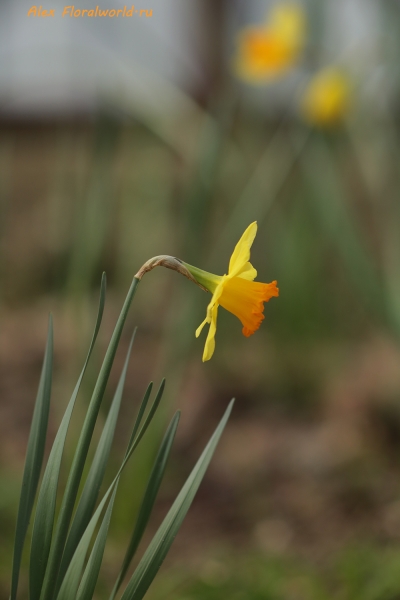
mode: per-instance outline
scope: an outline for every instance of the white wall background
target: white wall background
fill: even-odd
[[[55,18],[26,17],[33,0],[2,0],[0,4],[0,114],[49,116],[94,110],[102,96],[126,96],[141,110],[166,112],[181,110],[184,99],[179,90],[190,93],[202,86],[206,77],[203,63],[206,20],[203,0],[137,0],[134,8],[154,10],[151,18],[135,16],[131,18],[61,18],[64,3],[41,0],[44,8],[56,8]],[[311,9],[313,2],[319,11],[323,7],[323,32],[321,62],[342,61],[357,73],[367,73],[369,78],[380,66],[379,32],[382,26],[379,0],[307,0],[303,4]],[[226,0],[226,21],[225,36],[227,66],[231,60],[236,32],[239,27],[263,19],[273,0]],[[284,102],[308,68],[303,67],[275,85],[256,89],[247,88],[243,92],[252,106],[262,108]],[[95,8],[97,2],[103,8],[122,8],[126,2],[113,0],[84,0],[76,3],[76,8]]]

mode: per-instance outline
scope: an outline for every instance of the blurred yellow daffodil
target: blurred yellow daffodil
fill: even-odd
[[[235,72],[242,79],[251,83],[264,83],[283,75],[296,64],[304,43],[305,33],[305,17],[303,9],[296,3],[279,3],[272,8],[264,25],[247,27],[239,33],[237,55],[235,61]]]
[[[303,95],[301,106],[301,110],[304,117],[311,124],[323,127],[338,124],[344,117],[349,109],[351,90],[349,79],[338,67],[327,67],[316,74],[309,83]]]
[[[257,272],[249,261],[250,257],[250,250],[257,232],[257,223],[253,222],[245,231],[236,246],[230,259],[228,273],[222,276],[212,274],[187,264],[183,263],[195,280],[213,294],[211,301],[208,306],[206,318],[196,331],[197,338],[206,324],[210,325],[202,358],[203,362],[208,360],[212,357],[215,347],[215,337],[217,321],[218,306],[220,305],[238,317],[243,326],[242,332],[247,337],[253,334],[260,326],[263,319],[264,302],[268,301],[271,297],[279,295],[276,280],[268,284],[253,281],[257,277]]]

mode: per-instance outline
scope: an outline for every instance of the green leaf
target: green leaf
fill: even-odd
[[[135,528],[122,565],[121,570],[111,596],[111,600],[113,600],[124,578],[135,553],[139,545],[148,522],[161,484],[176,432],[180,416],[179,410],[174,416],[168,428],[160,447],[153,466],[139,512]]]
[[[129,442],[127,448],[123,462],[118,472],[116,478],[120,475],[126,463],[129,459],[135,447],[137,447],[138,442],[136,439],[136,433],[138,429],[147,405],[151,392],[153,384],[151,382],[148,386],[141,403]],[[71,560],[71,556],[69,555],[68,563],[64,555],[62,559],[63,563],[60,569],[56,589],[57,593],[60,587]],[[158,397],[158,403],[161,397],[159,393],[153,405],[153,408]],[[135,446],[133,448],[133,442],[135,442]],[[75,547],[72,551],[75,552]],[[67,543],[68,546],[69,537]],[[74,525],[75,519],[73,523]]]
[[[117,488],[116,486],[107,508],[102,524],[100,528],[80,584],[77,592],[76,600],[92,600],[99,573],[103,556],[113,507]]]
[[[83,368],[69,402],[54,441],[46,467],[39,493],[33,529],[30,557],[30,600],[35,600],[39,598],[45,572],[50,547],[54,521],[58,483],[63,451],[71,417],[77,396],[97,337],[101,322],[104,308],[106,288],[106,278],[104,273],[102,279],[98,313],[94,331],[89,349]]]
[[[65,576],[57,596],[57,600],[71,600],[76,598],[77,593],[86,557],[92,537],[101,514],[110,495],[113,491],[112,501],[114,499],[119,478],[118,476],[113,482],[107,491],[91,519],[76,549]]]
[[[13,560],[10,600],[15,600],[17,592],[20,566],[24,543],[39,480],[43,459],[48,422],[51,391],[53,356],[53,322],[50,314],[47,341],[39,387],[33,415],[29,438],[17,519]]]
[[[62,559],[58,578],[61,583],[71,559],[82,535],[93,513],[105,472],[111,448],[120,407],[126,376],[130,356],[136,330],[135,329],[127,354],[125,362],[108,416],[102,432],[90,470],[88,475],[76,510],[67,541]]]
[[[98,414],[118,346],[125,321],[139,281],[134,277],[115,327],[102,364],[89,405],[78,442],[62,501],[53,539],[51,546],[40,600],[52,600],[65,543],[72,514],[91,440]]]
[[[164,391],[165,385],[165,379],[163,379],[161,383],[158,391],[156,395],[155,399],[143,424],[136,436],[136,433],[140,424],[139,417],[136,421],[128,446],[125,460],[127,460],[138,445],[140,441],[145,433],[153,418],[161,400]],[[151,389],[150,384],[146,393]],[[143,414],[145,406],[142,412],[142,407],[141,407],[140,411]]]
[[[163,379],[154,401],[142,427],[137,435],[134,434],[136,432],[148,400],[152,387],[152,383],[150,383],[147,389],[140,408],[139,413],[134,425],[123,461],[118,471],[115,479],[117,479],[121,474],[132,454],[138,445],[151,422],[157,409],[162,397],[165,385],[165,379]]]
[[[120,600],[141,600],[144,596],[158,571],[179,529],[196,493],[214,452],[231,412],[234,400],[232,399],[221,421],[207,445],[171,508],[152,540],[138,565]]]
[[[128,453],[130,448],[134,441],[145,411],[150,397],[153,385],[153,382],[150,382],[147,388],[141,403],[138,413],[131,435],[128,445],[127,449],[126,454]]]
[[[91,539],[102,511],[111,493],[117,485],[122,472],[133,452],[136,445],[132,444],[132,434],[123,461],[113,481],[106,492],[92,517],[83,534],[71,560],[57,596],[57,600],[70,600],[76,596],[83,567]],[[154,402],[151,411],[159,398],[161,398],[163,386],[160,386],[159,392]]]

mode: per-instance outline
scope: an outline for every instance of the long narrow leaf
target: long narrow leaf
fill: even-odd
[[[88,451],[98,414],[118,346],[125,321],[139,281],[136,277],[132,282],[106,352],[92,396],[78,442],[63,498],[50,551],[40,600],[51,600],[55,587],[58,573],[70,522]]]
[[[113,507],[117,488],[116,486],[109,503],[100,528],[94,545],[87,564],[77,593],[76,600],[92,600],[99,573],[103,556]]]
[[[135,434],[140,424],[142,418],[150,396],[152,388],[152,383],[150,383],[144,395],[133,429],[125,454],[124,459],[113,482],[110,487],[106,494],[107,496],[120,475],[132,454],[134,449],[137,447],[137,443],[133,446],[133,442],[136,442],[136,437]],[[57,584],[57,592],[59,590],[63,580],[60,576],[58,583]],[[154,400],[153,407],[156,402]]]
[[[57,600],[71,600],[76,598],[77,593],[83,570],[84,564],[91,540],[102,512],[111,493],[115,495],[119,478],[116,478],[107,491],[91,519],[80,541],[68,568],[57,597]]]
[[[153,387],[153,382],[150,382],[148,386],[141,402],[137,416],[134,425],[128,445],[126,453],[128,453],[131,446],[134,440],[135,440],[136,434],[142,421]]]
[[[39,493],[32,536],[30,559],[30,600],[36,600],[40,597],[40,593],[49,554],[54,521],[58,483],[63,451],[73,409],[100,327],[104,308],[106,288],[106,278],[104,273],[101,284],[99,307],[94,331],[87,356],[81,373],[71,397],[54,441],[46,467]]]
[[[135,424],[128,446],[127,452],[127,456],[131,456],[132,453],[139,443],[145,433],[153,418],[161,400],[164,391],[165,385],[165,379],[163,379],[160,386],[153,403],[148,413],[142,426],[136,435],[139,425],[138,418]]]
[[[231,412],[234,400],[232,399],[221,421],[207,445],[171,508],[149,545],[127,586],[120,600],[141,600],[144,596],[158,571],[179,529],[195,495],[211,459]]]
[[[33,415],[27,450],[16,528],[13,561],[10,600],[15,600],[17,592],[20,566],[24,543],[39,480],[43,459],[48,422],[51,391],[53,356],[53,322],[50,314],[47,341],[39,387]]]
[[[93,513],[105,472],[111,448],[118,416],[133,342],[136,331],[135,329],[127,354],[125,362],[101,437],[98,444],[95,455],[80,498],[67,540],[59,572],[59,580],[62,580],[81,537]]]
[[[161,484],[176,432],[180,416],[179,410],[174,416],[168,428],[160,447],[153,466],[139,512],[135,528],[126,553],[121,570],[111,596],[110,600],[113,600],[125,576],[130,564],[139,545],[148,522]]]
[[[87,554],[91,539],[102,511],[110,495],[118,484],[122,472],[131,456],[137,444],[132,444],[132,434],[131,436],[124,459],[115,477],[102,499],[85,530],[75,551],[63,580],[57,596],[57,600],[69,600],[76,597],[85,559]],[[162,394],[163,386],[162,384],[152,407],[151,411],[156,403],[157,407]]]

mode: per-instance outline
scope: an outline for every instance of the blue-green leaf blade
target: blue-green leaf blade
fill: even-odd
[[[59,580],[63,579],[71,559],[82,535],[93,513],[105,472],[110,452],[120,408],[129,360],[136,330],[135,329],[127,354],[124,366],[122,370],[115,394],[90,469],[78,504],[67,540],[63,556],[59,573]]]
[[[71,417],[78,394],[100,327],[104,308],[106,288],[106,279],[103,273],[101,285],[98,313],[92,338],[84,365],[65,412],[53,444],[39,491],[32,536],[30,559],[30,577],[29,581],[30,591],[30,600],[35,600],[39,598],[45,572],[50,547],[54,521],[58,483],[63,451]]]
[[[57,600],[68,600],[75,599],[76,597],[82,574],[86,557],[93,534],[102,512],[112,491],[115,491],[118,479],[113,481],[96,510],[91,519],[76,549],[65,576],[57,596]]]
[[[130,306],[139,283],[138,279],[134,277],[116,324],[101,367],[89,405],[78,442],[59,513],[51,546],[43,585],[40,600],[52,600],[57,581],[59,568],[78,491],[90,444],[99,411],[122,332]]]
[[[113,507],[117,488],[115,485],[114,491],[109,503],[91,553],[82,578],[77,593],[76,600],[92,600],[100,569],[103,556]]]
[[[132,576],[120,600],[141,600],[144,596],[158,571],[180,527],[201,482],[218,443],[231,412],[234,401],[232,399],[223,417],[195,466],[168,513],[148,547]]]
[[[153,386],[153,382],[150,382],[146,390],[141,402],[139,409],[131,434],[129,442],[127,447],[126,454],[128,454],[130,448],[135,440],[137,432],[139,428],[143,418],[152,390]]]
[[[42,370],[32,421],[29,438],[17,519],[14,548],[10,600],[15,600],[17,591],[22,552],[32,510],[40,475],[43,460],[49,413],[51,390],[53,358],[53,327],[52,318],[50,315],[47,341]]]
[[[139,511],[136,524],[116,583],[110,599],[114,598],[125,576],[133,558],[141,540],[149,519],[163,478],[178,425],[180,416],[179,410],[174,416],[166,432],[156,457],[154,463]]]
[[[132,434],[122,463],[113,481],[108,488],[85,530],[71,560],[58,592],[56,596],[57,600],[69,600],[76,597],[85,560],[92,537],[98,521],[107,501],[107,500],[117,485],[122,472],[133,453],[135,447],[132,443]],[[160,388],[159,392],[152,406],[151,412],[155,404],[157,405],[162,395],[162,389]]]
[[[165,379],[163,379],[158,390],[155,398],[141,428],[139,429],[140,422],[139,417],[141,413],[143,414],[146,405],[152,388],[151,389],[152,383],[148,386],[144,400],[140,408],[138,417],[136,420],[127,449],[125,460],[129,458],[138,445],[147,430],[153,419],[162,398],[165,387]]]

